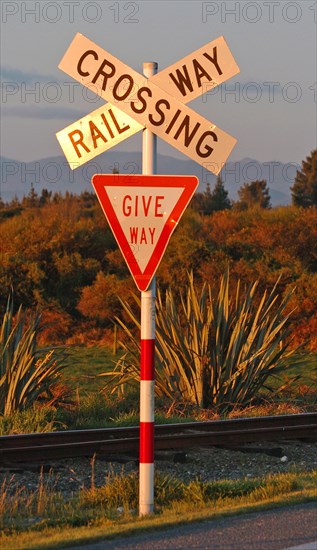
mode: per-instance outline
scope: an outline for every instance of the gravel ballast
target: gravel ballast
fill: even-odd
[[[272,474],[296,471],[309,471],[317,469],[317,443],[296,441],[274,442],[246,444],[235,450],[215,447],[191,449],[185,452],[161,451],[156,454],[155,461],[155,470],[164,474],[173,476],[187,483],[196,479],[203,481],[210,481],[224,479],[252,478]],[[23,465],[15,464],[10,468],[0,467],[0,481],[2,485],[6,479],[6,486],[13,490],[22,487],[31,492],[36,491],[41,477],[47,488],[54,487],[55,491],[60,492],[67,497],[71,496],[82,488],[99,487],[103,486],[112,473],[119,474],[123,472],[127,473],[138,471],[138,459],[121,455],[113,457],[111,461],[106,457],[66,459],[44,464],[42,468],[40,464]]]

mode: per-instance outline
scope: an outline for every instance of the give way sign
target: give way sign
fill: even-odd
[[[93,175],[92,182],[102,208],[136,284],[140,291],[146,291],[161,260],[170,238],[198,185],[198,179],[194,176],[132,175],[121,175],[117,174],[101,175]]]
[[[207,169],[218,175],[236,143],[236,139],[188,107],[186,103],[227,80],[240,71],[223,37],[219,37],[176,63],[148,79],[78,32],[74,38],[60,63],[59,68],[109,102],[109,103],[57,133],[57,137],[66,157],[73,168],[84,163],[142,129],[147,128],[168,143]]]

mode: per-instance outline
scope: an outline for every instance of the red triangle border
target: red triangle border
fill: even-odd
[[[195,176],[165,175],[147,175],[95,174],[92,179],[92,183],[103,211],[120,249],[137,286],[140,291],[146,291],[150,284],[163,256],[171,236],[181,217],[197,188],[200,180]],[[180,187],[184,189],[174,208],[169,215],[162,230],[148,263],[143,273],[140,269],[138,264],[133,254],[129,243],[122,229],[116,213],[112,205],[106,190],[106,186],[117,187],[125,187],[129,186],[134,187],[161,188],[175,188]]]

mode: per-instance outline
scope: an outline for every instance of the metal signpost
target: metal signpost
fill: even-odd
[[[186,103],[219,85],[238,73],[239,69],[223,37],[219,37],[171,66],[157,73],[157,64],[153,62],[143,63],[144,76],[138,73],[82,35],[77,33],[58,67],[109,102],[56,134],[57,138],[72,169],[81,165],[139,131],[143,130],[142,156],[143,160],[142,175],[94,175],[92,182],[102,208],[141,295],[140,415],[139,515],[145,515],[154,511],[154,361],[155,339],[155,300],[156,296],[155,273],[173,231],[198,186],[198,179],[193,176],[156,176],[156,135],[215,174],[220,172],[236,142],[234,138],[186,106]]]
[[[141,292],[141,322],[140,419],[140,457],[139,508],[141,516],[153,511],[154,499],[153,491],[154,485],[154,360],[155,338],[155,298],[156,292],[154,275],[170,238],[199,183],[195,176],[127,175],[112,174],[108,175],[93,175],[92,182],[97,196],[110,226],[137,286]]]

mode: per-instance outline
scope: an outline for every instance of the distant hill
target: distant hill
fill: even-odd
[[[91,182],[91,176],[96,173],[111,173],[114,168],[118,169],[120,174],[141,173],[142,169],[141,153],[128,153],[119,151],[101,155],[94,160],[72,171],[63,156],[50,157],[26,163],[0,156],[1,168],[0,192],[2,200],[7,202],[13,199],[15,195],[20,199],[30,191],[31,183],[33,183],[35,191],[40,194],[43,187],[53,192],[70,192],[76,195],[85,190],[92,190]],[[249,158],[245,158],[240,161],[227,163],[222,170],[221,175],[231,199],[236,200],[238,190],[243,183],[257,179],[266,179],[269,188],[273,206],[290,204],[291,200],[290,188],[293,183],[296,173],[296,166],[290,163],[286,164],[276,161],[262,162]],[[157,164],[159,174],[196,175],[200,180],[199,191],[205,191],[207,181],[213,189],[216,178],[212,173],[190,160],[177,159],[169,156],[158,155]]]

